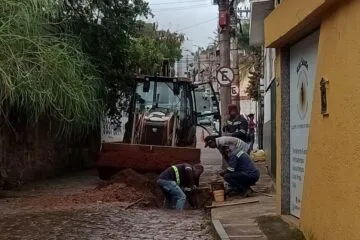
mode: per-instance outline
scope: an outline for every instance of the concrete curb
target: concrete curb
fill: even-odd
[[[230,239],[222,225],[220,221],[216,219],[212,219],[212,225],[215,231],[217,239],[222,240],[230,240]]]

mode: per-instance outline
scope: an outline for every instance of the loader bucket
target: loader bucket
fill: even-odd
[[[201,151],[200,149],[185,147],[158,146],[152,145],[144,145],[120,143],[104,143],[97,163],[97,167],[99,171],[99,177],[102,179],[107,179],[109,178],[118,171],[122,169],[130,168],[140,173],[145,173],[152,172],[159,173],[174,164],[186,163],[193,164],[200,163],[200,155]]]

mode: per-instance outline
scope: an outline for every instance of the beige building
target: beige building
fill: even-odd
[[[196,80],[200,82],[203,82],[212,81],[215,91],[218,92],[219,87],[217,82],[215,78],[216,74],[216,71],[219,59],[218,58],[216,50],[213,46],[209,46],[206,50],[201,51],[199,55],[198,60],[195,64],[196,64],[195,68],[198,70],[197,73]]]
[[[244,66],[240,65],[239,70],[239,86],[240,104],[241,112],[244,114],[249,115],[247,114],[253,113],[255,114],[255,118],[256,120],[257,112],[257,102],[250,99],[251,98],[247,95],[246,90],[249,84],[250,79],[249,78],[249,69],[244,69]]]

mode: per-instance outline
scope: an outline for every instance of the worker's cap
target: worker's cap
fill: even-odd
[[[209,146],[210,142],[216,142],[216,136],[207,136],[207,138],[206,136],[204,140],[205,144],[205,148]]]

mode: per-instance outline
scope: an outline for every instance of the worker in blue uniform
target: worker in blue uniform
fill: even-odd
[[[245,195],[243,196],[248,196],[252,191],[251,186],[255,185],[258,180],[259,180],[260,174],[259,170],[258,170],[248,154],[241,150],[235,149],[231,147],[225,147],[222,151],[226,153],[228,157],[226,159],[228,163],[227,169],[221,173],[225,181],[229,184],[230,188],[226,192],[227,195],[232,192],[236,192]]]
[[[237,106],[231,103],[228,107],[228,111],[229,115],[228,119],[225,123],[225,125],[223,128],[224,135],[238,138],[245,142],[248,142],[248,122],[246,118],[242,115],[240,114]]]

